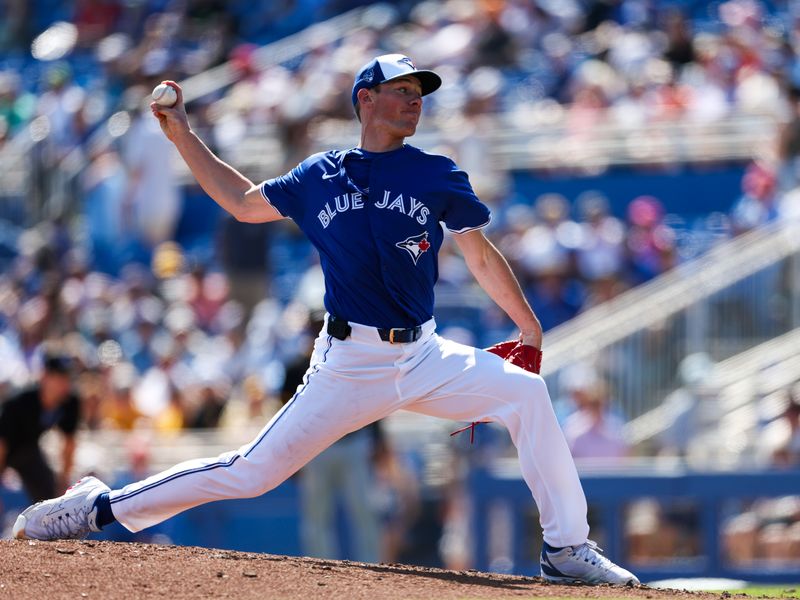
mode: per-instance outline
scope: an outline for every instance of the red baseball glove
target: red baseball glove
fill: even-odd
[[[520,367],[525,370],[538,374],[540,373],[542,354],[541,350],[532,346],[522,344],[520,341],[513,340],[495,344],[485,350],[499,356],[510,363]],[[474,434],[476,425],[482,422],[474,422],[469,425],[458,430],[449,435],[453,436],[466,430],[470,429],[470,443],[474,443]]]
[[[494,345],[486,349],[486,350],[499,356],[505,360],[530,372],[540,374],[542,355],[541,350],[528,345],[524,345],[518,341],[506,341]]]

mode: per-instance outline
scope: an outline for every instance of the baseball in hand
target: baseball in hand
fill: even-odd
[[[165,83],[162,83],[155,87],[152,93],[153,101],[161,106],[168,107],[172,107],[177,101],[177,92],[173,87]]]

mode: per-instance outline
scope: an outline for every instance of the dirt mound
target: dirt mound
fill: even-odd
[[[635,588],[549,585],[536,577],[509,576],[469,571],[460,572],[393,564],[369,564],[238,552],[189,547],[85,541],[36,542],[2,540],[0,544],[0,599],[20,598],[129,600],[140,598],[166,597],[172,600],[205,598],[268,599],[302,599],[323,598],[399,600],[530,598],[646,598],[650,599],[683,598],[694,600],[719,599],[721,595],[657,590],[645,587]]]

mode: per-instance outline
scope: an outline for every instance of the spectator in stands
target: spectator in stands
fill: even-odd
[[[600,192],[590,191],[580,195],[576,201],[580,218],[580,242],[576,250],[576,266],[578,275],[587,282],[608,278],[618,278],[623,270],[625,254],[625,228],[623,223],[609,213],[609,203],[607,197]]]
[[[238,394],[234,395],[228,401],[221,419],[221,426],[233,431],[239,432],[250,428],[257,427],[262,423],[267,422],[279,409],[281,405],[278,399],[268,393],[259,375],[253,374],[242,378],[242,384]]]
[[[564,368],[559,375],[558,381],[561,394],[553,400],[554,410],[563,429],[565,420],[578,409],[582,402],[581,395],[584,394],[584,390],[588,390],[595,386],[599,380],[597,369],[592,365],[582,361],[576,361]]]
[[[175,434],[184,429],[187,420],[183,394],[177,387],[172,386],[170,390],[169,401],[166,407],[157,414],[153,422],[154,429],[159,432],[169,434]]]
[[[88,431],[98,431],[103,425],[103,405],[107,400],[106,396],[107,392],[102,380],[102,376],[98,371],[88,370],[81,375],[78,384],[78,395],[81,401],[81,412],[82,422]]]
[[[26,370],[29,374],[34,370],[35,362],[41,357],[42,347],[45,337],[50,316],[50,309],[47,302],[42,296],[36,294],[29,297],[22,297],[16,307],[18,311],[12,321],[14,334],[11,339],[15,353],[25,365]]]
[[[122,12],[121,3],[117,0],[76,0],[74,8],[74,22],[78,30],[78,40],[77,45],[82,48],[92,49],[103,38],[112,33],[115,29]]]
[[[8,70],[0,72],[0,121],[5,129],[0,136],[0,149],[3,139],[9,139],[17,133],[23,124],[32,117],[35,107],[35,100],[33,95],[23,91],[20,75]]]
[[[628,276],[632,284],[637,285],[671,269],[676,264],[675,241],[674,232],[663,223],[664,211],[663,206],[657,198],[650,196],[639,196],[628,205],[629,232],[627,236]]]
[[[144,373],[153,366],[156,360],[153,351],[154,338],[158,330],[162,307],[160,303],[153,298],[144,298],[136,303],[133,326],[132,330],[123,333],[121,341],[125,354],[136,368],[138,373]]]
[[[409,544],[410,529],[421,511],[420,490],[417,476],[405,465],[401,457],[394,450],[382,429],[377,429],[378,435],[374,436],[374,450],[373,454],[374,478],[368,497],[374,502],[380,525],[380,562],[392,563],[400,561]]]
[[[344,558],[337,531],[337,504],[342,501],[347,516],[353,541],[352,558],[362,562],[377,562],[380,558],[380,536],[378,518],[374,500],[368,491],[373,489],[373,473],[374,432],[378,425],[374,424],[348,434],[324,451],[302,468],[299,479],[301,495],[301,536],[304,550],[308,555],[323,558]],[[313,348],[314,334],[322,328],[322,312],[315,312],[309,319],[306,335],[307,345],[302,354],[287,364],[282,394],[283,403],[287,403],[302,385]]]
[[[795,467],[800,465],[800,382],[797,382],[787,393],[787,401],[786,406],[778,422],[769,428],[771,438],[769,442],[772,449],[772,462],[775,466],[786,467]]]
[[[625,265],[625,250],[626,233],[624,224],[620,220],[609,213],[608,199],[600,192],[590,191],[579,196],[577,200],[578,209],[581,219],[581,232],[575,254],[575,259],[577,275],[586,286],[585,299],[582,303],[581,310],[585,310],[609,300],[615,297],[628,287],[622,279]]]
[[[509,30],[509,23],[503,20],[504,2],[484,2],[478,4],[483,14],[478,14],[473,19],[480,24],[472,46],[473,50],[472,63],[468,70],[473,70],[480,66],[488,66],[500,68],[515,68],[517,64],[518,51],[517,40]]]
[[[778,171],[778,186],[781,192],[786,192],[793,189],[800,185],[800,87],[792,86],[788,92],[788,101],[790,112],[788,120],[781,128],[777,140],[777,158],[779,162]]]
[[[748,166],[742,179],[742,194],[732,206],[730,218],[733,235],[738,235],[762,226],[776,219],[778,215],[776,203],[776,177],[772,168],[763,161],[752,161]]]
[[[750,566],[754,564],[785,563],[796,561],[800,538],[800,496],[784,496],[775,498],[762,498],[742,503],[738,510],[723,523],[723,546],[728,559],[735,565]]]
[[[667,38],[667,46],[664,51],[663,56],[676,70],[680,70],[684,67],[694,62],[696,58],[692,38],[691,23],[681,11],[672,9],[665,17],[665,31]]]
[[[759,518],[754,511],[747,510],[725,520],[722,526],[722,543],[726,557],[733,565],[740,565],[750,563],[758,556],[758,533],[760,526]]]
[[[157,123],[140,109],[133,112],[131,126],[124,139],[124,155],[125,164],[129,171],[129,181],[125,202],[126,211],[130,218],[137,238],[146,251],[146,258],[161,243],[173,239],[181,210],[181,199],[173,167],[173,151],[170,144],[166,143]],[[128,92],[141,98],[147,98],[147,93],[142,87]]]
[[[46,139],[51,150],[45,158],[47,165],[54,167],[58,165],[58,160],[62,158],[77,144],[81,141],[73,127],[74,117],[81,108],[85,99],[86,91],[73,80],[73,71],[68,62],[58,62],[48,67],[45,75],[46,87],[45,91],[39,96],[36,111],[38,116],[45,117],[49,128]]]
[[[30,43],[30,36],[31,4],[25,0],[9,0],[0,7],[0,40],[0,51],[15,50],[21,46]]]
[[[268,255],[270,244],[270,228],[268,224],[241,223],[227,213],[220,222],[217,252],[230,283],[231,298],[241,303],[248,317],[254,308],[269,292],[269,284],[272,273],[271,262]]]
[[[572,270],[572,256],[577,240],[577,224],[569,218],[569,203],[561,194],[545,194],[537,199],[535,206],[537,222],[520,240],[519,262],[523,269],[521,276],[521,285],[531,305],[536,307],[538,317],[545,331],[575,316],[583,299],[582,290],[575,280],[570,277]]]
[[[198,403],[191,418],[188,423],[189,427],[198,429],[216,428],[220,421],[230,390],[229,384],[220,377],[213,381],[208,381],[199,386]]]
[[[135,403],[133,395],[134,380],[136,373],[132,366],[128,364],[122,363],[115,366],[109,374],[110,397],[103,407],[103,427],[125,431],[132,431],[140,422],[144,416]]]
[[[65,355],[49,354],[44,357],[42,373],[38,384],[24,389],[7,398],[0,407],[0,475],[7,466],[13,468],[19,475],[26,491],[33,501],[40,501],[65,490],[71,475],[76,445],[75,436],[80,420],[80,403],[77,397],[71,390],[71,361]],[[61,462],[57,476],[53,471],[39,444],[39,439],[44,432],[55,427],[62,433]]]
[[[578,409],[566,418],[563,425],[564,434],[577,465],[602,466],[618,464],[629,454],[630,448],[624,437],[622,420],[612,412],[609,406],[608,387],[604,381],[597,379],[591,384],[574,390],[573,395]]]
[[[92,263],[96,269],[111,274],[118,274],[125,259],[124,253],[131,242],[131,229],[129,220],[124,212],[124,196],[127,183],[127,172],[117,152],[112,147],[103,147],[98,145],[91,149],[89,166],[82,175],[83,201],[83,211],[88,231]]]
[[[678,374],[683,386],[670,394],[664,400],[663,405],[667,422],[663,423],[658,442],[659,446],[658,453],[667,456],[687,457],[692,443],[702,428],[702,401],[706,394],[706,387],[715,365],[707,353],[693,353],[685,357],[679,365]]]

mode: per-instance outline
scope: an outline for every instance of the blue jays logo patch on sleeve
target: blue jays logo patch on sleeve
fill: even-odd
[[[428,232],[423,232],[425,233],[410,237],[400,242],[396,243],[397,247],[406,250],[410,255],[416,266],[419,257],[429,249],[431,245],[428,241]]]

